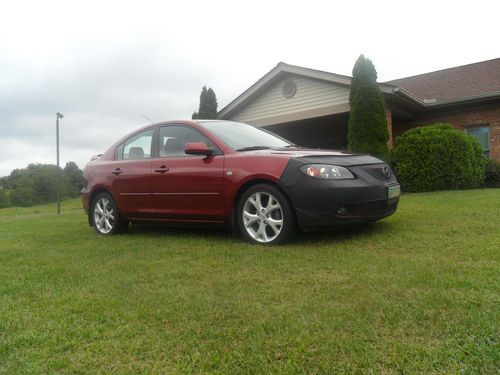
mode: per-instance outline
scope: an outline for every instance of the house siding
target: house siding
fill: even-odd
[[[298,76],[291,75],[278,80],[240,111],[225,117],[229,120],[251,123],[258,123],[260,119],[275,118],[282,116],[288,116],[305,112],[318,111],[323,110],[322,114],[332,114],[341,112],[345,112],[348,108],[349,88],[335,84],[323,82],[313,79],[309,79]],[[283,97],[282,90],[283,84],[291,78],[296,84],[296,92],[294,96],[290,98]],[[339,109],[336,113],[335,108]]]

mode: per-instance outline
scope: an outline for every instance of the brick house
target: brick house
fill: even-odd
[[[287,64],[281,62],[274,68],[220,111],[218,116],[222,119],[240,121],[268,129],[300,145],[314,147],[345,149],[347,145],[347,127],[349,112],[349,92],[351,77]],[[500,58],[394,80],[378,84],[386,101],[390,147],[394,138],[411,128],[438,122],[445,122],[473,136],[481,143],[486,157],[500,160]]]

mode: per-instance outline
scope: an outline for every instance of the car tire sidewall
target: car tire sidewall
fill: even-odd
[[[128,225],[128,221],[124,220],[119,213],[117,206],[111,194],[107,193],[99,193],[92,201],[91,209],[90,213],[93,226],[97,233],[101,235],[106,236],[121,233],[127,229]],[[108,199],[113,209],[115,216],[114,224],[110,232],[106,233],[101,232],[97,227],[94,221],[94,211],[96,203],[103,198]]]
[[[287,198],[280,190],[273,186],[268,184],[259,184],[251,187],[243,193],[238,203],[237,212],[237,221],[240,233],[246,241],[252,244],[265,245],[276,245],[283,244],[290,241],[296,232],[296,224],[295,213]],[[260,242],[252,238],[245,227],[242,214],[245,203],[249,197],[258,192],[263,192],[272,195],[280,204],[283,216],[283,224],[279,235],[273,240],[269,242]]]

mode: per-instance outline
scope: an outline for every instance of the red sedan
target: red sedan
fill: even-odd
[[[242,123],[214,120],[191,121],[171,121],[146,126],[122,138],[103,154],[96,157],[87,164],[84,172],[85,186],[82,191],[83,203],[90,224],[99,234],[108,235],[126,230],[130,222],[162,222],[177,225],[218,226],[237,229],[250,243],[279,244],[289,241],[299,228],[306,231],[324,229],[381,219],[394,213],[399,202],[400,188],[389,166],[381,160],[370,156],[323,150],[301,148],[267,131]]]

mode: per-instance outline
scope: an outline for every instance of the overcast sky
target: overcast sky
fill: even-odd
[[[2,1],[0,22],[0,176],[9,174],[12,169],[25,167],[29,163],[55,163],[55,114],[60,111],[65,116],[61,123],[61,165],[71,160],[83,168],[90,156],[102,152],[125,133],[148,123],[143,114],[155,121],[189,118],[197,108],[201,87],[206,84],[214,89],[221,109],[281,61],[292,64],[349,75],[356,58],[362,53],[373,61],[378,71],[379,82],[464,64],[500,57],[499,1],[482,1],[285,1],[123,1],[17,1]]]

